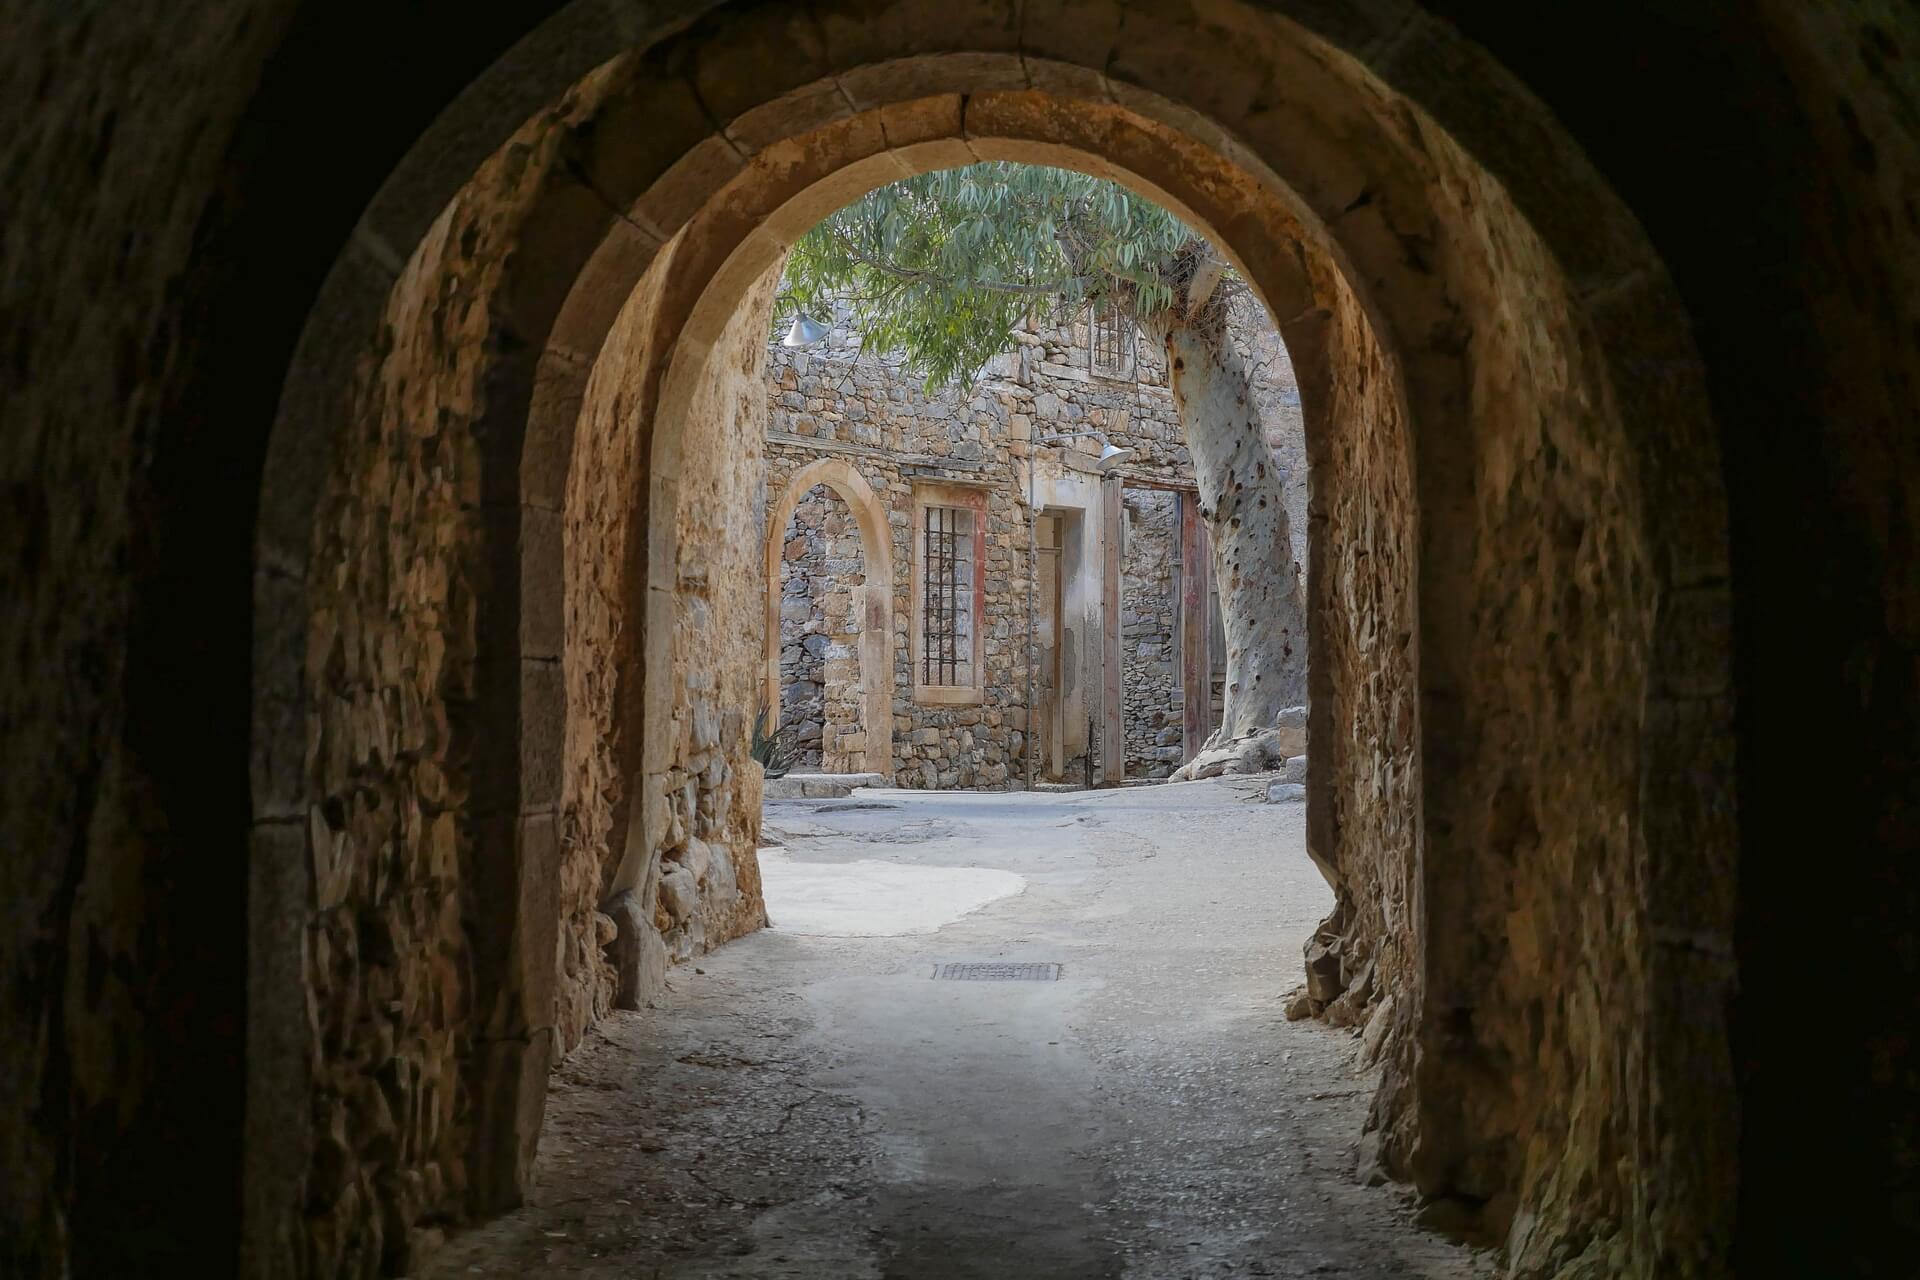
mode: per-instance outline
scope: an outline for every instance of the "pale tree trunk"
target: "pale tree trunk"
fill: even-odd
[[[1247,365],[1218,332],[1178,323],[1164,329],[1174,395],[1194,465],[1202,518],[1209,529],[1227,647],[1223,718],[1203,748],[1219,766],[1190,774],[1271,767],[1287,750],[1272,746],[1284,711],[1306,701],[1306,633],[1303,597],[1292,545],[1281,476],[1277,472],[1251,388]],[[1236,762],[1219,761],[1222,750],[1238,742],[1255,747]]]

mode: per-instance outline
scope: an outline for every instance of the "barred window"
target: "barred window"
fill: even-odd
[[[1089,326],[1089,368],[1094,375],[1125,380],[1135,378],[1135,335],[1132,318],[1108,300],[1093,305]]]
[[[963,508],[930,505],[924,509],[922,575],[920,685],[970,687],[973,683],[973,608],[974,602],[973,513]]]

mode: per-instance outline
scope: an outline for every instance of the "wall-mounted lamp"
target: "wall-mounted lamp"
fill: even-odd
[[[1114,446],[1103,430],[1086,430],[1045,436],[1034,442],[1039,446],[1049,446],[1081,438],[1098,438],[1104,447],[1095,461],[1102,474],[1122,460],[1133,455],[1136,451],[1131,447]]]
[[[796,349],[813,346],[826,338],[830,332],[829,326],[812,318],[804,312],[796,312],[795,318],[789,330],[780,342],[783,347]]]

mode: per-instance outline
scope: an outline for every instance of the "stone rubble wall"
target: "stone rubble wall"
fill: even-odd
[[[664,247],[620,311],[582,396],[565,509],[567,734],[563,750],[562,835],[556,896],[560,910],[554,1020],[555,1052],[565,1054],[611,1009],[640,1007],[657,994],[668,970],[765,923],[757,860],[761,767],[750,758],[750,730],[759,692],[761,494],[763,347],[770,283],[751,290],[710,355],[705,378],[686,411],[684,456],[671,510],[654,511],[649,486],[651,436],[636,410],[660,375],[663,342],[652,326],[661,296],[673,283],[678,241]],[[635,554],[668,520],[679,543],[678,575],[663,586],[670,594],[669,645],[648,647],[646,559]],[[675,678],[649,688],[648,657],[671,666]],[[647,741],[665,742],[662,758],[647,768]]]
[[[1417,1067],[1423,1119],[1415,1170],[1491,1200],[1490,1221],[1512,1216],[1515,1269],[1540,1271],[1577,1252],[1601,1272],[1623,1273],[1648,1236],[1643,1228],[1595,1240],[1589,1223],[1634,1223],[1641,1208],[1674,1193],[1700,1208],[1723,1203],[1718,1191],[1671,1178],[1668,1154],[1629,1170],[1617,1156],[1645,1139],[1634,1101],[1653,1043],[1618,1036],[1617,1028],[1647,1025],[1649,925],[1658,910],[1645,876],[1649,814],[1638,798],[1643,767],[1657,773],[1667,745],[1647,718],[1660,584],[1631,433],[1653,425],[1625,418],[1611,394],[1605,361],[1570,280],[1504,191],[1452,144],[1434,147],[1437,183],[1461,215],[1462,275],[1500,303],[1474,331],[1469,411],[1486,434],[1470,459],[1472,504],[1448,543],[1424,536],[1420,630],[1471,635],[1445,666],[1423,650],[1422,683],[1431,690],[1421,709],[1425,745],[1422,910],[1460,925],[1423,938],[1428,1009]],[[1685,1088],[1706,1114],[1733,1081],[1723,1049],[1656,1075],[1655,1096]],[[1725,996],[1724,972],[1702,990],[1703,1015]],[[1489,1064],[1503,1084],[1487,1088]]]
[[[1024,781],[1026,740],[1028,536],[1023,478],[1030,442],[1039,436],[1095,429],[1136,453],[1120,465],[1120,474],[1166,485],[1192,486],[1191,462],[1167,382],[1164,353],[1143,335],[1136,335],[1136,379],[1118,380],[1091,375],[1084,317],[1016,334],[1015,349],[991,362],[975,387],[929,393],[895,355],[864,354],[842,308],[823,342],[806,350],[769,347],[768,493],[779,493],[793,474],[821,456],[843,457],[859,470],[888,509],[895,565],[893,776],[900,786],[982,788],[1020,785]],[[916,616],[911,597],[914,481],[982,486],[987,510],[984,698],[979,706],[925,706],[914,701],[910,635]],[[1156,542],[1178,534],[1143,530],[1138,571],[1123,561],[1123,709],[1132,777],[1161,777],[1178,764],[1180,713],[1172,698],[1171,546],[1155,552]],[[1304,459],[1304,433],[1290,366],[1265,314],[1249,307],[1235,329],[1248,348],[1265,344],[1263,409],[1278,456]],[[1130,486],[1125,499],[1141,510],[1172,510],[1171,494]],[[1068,781],[1086,776],[1086,753],[1074,753],[1062,771]],[[1306,467],[1295,463],[1288,497],[1305,499]],[[1084,437],[1065,446],[1088,458],[1099,453],[1100,441]],[[1297,554],[1304,554],[1304,517],[1296,528]]]
[[[1653,1259],[1647,1213],[1668,1196],[1691,1206],[1703,1233],[1726,1198],[1684,1154],[1663,1146],[1645,1099],[1687,1096],[1705,1123],[1732,1087],[1723,1046],[1662,1066],[1647,1035],[1651,945],[1647,810],[1639,804],[1640,772],[1668,748],[1648,714],[1659,585],[1629,431],[1574,287],[1510,198],[1452,143],[1429,130],[1422,141],[1453,230],[1445,266],[1475,314],[1460,391],[1477,434],[1473,450],[1420,430],[1396,400],[1395,377],[1423,378],[1416,356],[1393,360],[1373,340],[1353,292],[1320,268],[1328,411],[1315,443],[1313,622],[1317,628],[1312,759],[1333,784],[1309,804],[1309,846],[1339,890],[1339,906],[1307,948],[1308,996],[1332,1022],[1365,1025],[1364,1042],[1388,1064],[1372,1113],[1381,1159],[1473,1229],[1506,1241],[1515,1275],[1696,1274]],[[1699,1016],[1714,1017],[1724,972],[1703,991]]]
[[[795,767],[835,773],[856,772],[863,761],[864,727],[859,724],[858,642],[862,623],[855,605],[854,589],[866,579],[859,532],[846,503],[827,485],[817,485],[797,505],[782,534],[779,667],[781,700],[779,723],[786,728]]]
[[[1327,431],[1314,438],[1316,562],[1310,580],[1316,647],[1312,759],[1333,784],[1309,805],[1309,848],[1336,887],[1339,905],[1306,949],[1309,1005],[1338,1025],[1364,1025],[1367,1050],[1387,1061],[1372,1120],[1382,1162],[1509,1240],[1520,1274],[1547,1274],[1577,1255],[1593,1274],[1630,1274],[1641,1240],[1588,1234],[1587,1224],[1632,1222],[1635,1199],[1660,1176],[1652,1162],[1637,1171],[1614,1156],[1641,1141],[1631,1095],[1647,1045],[1616,1030],[1644,1025],[1646,913],[1634,795],[1655,579],[1638,524],[1641,495],[1584,328],[1561,275],[1509,201],[1448,146],[1434,147],[1435,177],[1462,213],[1456,251],[1507,304],[1473,334],[1472,414],[1486,434],[1472,458],[1448,460],[1470,474],[1467,526],[1416,538],[1412,459],[1422,443],[1395,400],[1393,371],[1345,283],[1323,275]],[[1417,636],[1471,638],[1448,649],[1450,664],[1415,650]],[[1459,924],[1417,939],[1421,918]],[[1522,651],[1543,656],[1524,672],[1510,658]]]
[[[648,328],[659,294],[671,285],[675,245],[667,246],[625,305],[587,388],[570,481],[570,620],[568,778],[562,888],[570,911],[561,944],[582,956],[562,973],[558,994],[568,1018],[559,1029],[563,1053],[609,1007],[637,1007],[657,993],[666,971],[764,923],[757,858],[761,769],[750,757],[750,732],[760,693],[762,492],[763,334],[771,299],[771,279],[751,289],[707,357],[704,376],[685,410],[684,443],[672,511],[657,511],[634,497],[649,492],[647,439],[631,408],[645,398],[662,346]],[[673,521],[678,574],[668,583],[647,583],[630,548],[659,534],[662,522]],[[650,587],[670,593],[667,644],[648,646],[645,608]],[[673,679],[657,684],[646,681],[648,660],[667,664]],[[662,744],[661,757],[648,763],[646,741]]]
[[[1365,1026],[1365,1053],[1389,1063],[1372,1117],[1390,1165],[1404,1168],[1414,1139],[1415,1119],[1409,1108],[1412,1044],[1402,1033],[1419,1004],[1419,972],[1415,942],[1421,761],[1417,753],[1413,583],[1416,561],[1410,442],[1391,372],[1358,304],[1343,283],[1328,276],[1319,282],[1330,304],[1313,367],[1332,374],[1325,385],[1308,389],[1322,398],[1326,430],[1312,437],[1314,564],[1307,586],[1316,662],[1309,673],[1312,707],[1311,766],[1327,784],[1309,798],[1309,850],[1336,892],[1336,909],[1307,945],[1307,1003],[1289,1013],[1323,1013],[1336,1026]]]
[[[1166,491],[1130,489],[1123,494],[1123,538],[1121,635],[1123,666],[1122,693],[1128,777],[1165,778],[1184,760],[1182,705],[1176,696],[1178,592],[1175,564],[1179,540],[1180,496]]]
[[[671,752],[667,770],[646,776],[652,803],[646,884],[656,883],[653,920],[672,962],[681,964],[766,923],[757,854],[762,810],[761,768],[750,756],[750,728],[758,704],[763,640],[762,549],[766,521],[762,454],[766,333],[777,274],[770,274],[748,291],[712,349],[689,409],[678,488],[676,609],[671,645],[673,707],[648,707],[648,715],[670,714]],[[660,815],[666,828],[654,837]]]
[[[306,930],[312,1130],[298,1204],[303,1221],[278,1224],[276,1265],[293,1274],[326,1276],[400,1269],[439,1240],[439,1223],[460,1218],[476,1171],[470,1145],[483,1055],[472,1019],[492,1020],[520,992],[488,980],[469,943],[476,921],[501,921],[514,909],[494,900],[495,869],[479,863],[475,827],[500,820],[501,798],[473,792],[471,706],[476,692],[477,600],[484,588],[478,424],[495,320],[491,307],[519,219],[536,188],[540,167],[504,153],[484,165],[415,251],[388,297],[383,356],[367,365],[351,400],[358,428],[337,456],[316,517],[311,563],[329,570],[309,584],[306,850],[314,870],[312,915],[283,925]],[[549,150],[568,105],[524,127],[515,150]]]
[[[357,397],[372,430],[360,452],[344,457],[326,501],[313,562],[342,566],[314,604],[309,643],[309,852],[315,868],[313,916],[306,920],[315,1133],[304,1184],[306,1221],[286,1246],[305,1255],[294,1265],[314,1275],[334,1274],[360,1256],[404,1257],[415,1221],[458,1204],[466,1191],[465,1124],[470,1104],[457,1025],[447,1015],[473,1001],[463,912],[472,832],[458,817],[470,804],[470,776],[459,760],[452,702],[473,695],[475,551],[479,536],[470,507],[480,465],[466,413],[447,420],[435,403],[461,404],[477,365],[454,354],[444,380],[408,383],[421,355],[482,342],[487,315],[471,312],[441,337],[436,332],[460,306],[458,233],[485,225],[485,213],[457,207],[442,218],[396,287],[387,313],[397,346]]]
[[[1008,710],[1024,704],[1024,667],[1017,665],[1019,639],[1024,633],[1024,594],[1005,588],[1008,581],[1023,581],[1008,574],[1017,548],[1021,566],[1026,563],[1020,511],[1008,494],[988,494],[988,587],[983,607],[985,669],[982,703],[974,706],[919,706],[912,701],[910,584],[914,541],[911,527],[912,481],[900,462],[875,452],[850,459],[887,507],[895,572],[893,686],[894,783],[901,786],[982,788],[1004,785],[1019,772],[1018,754],[1025,724]],[[822,455],[819,451],[788,445],[771,436],[767,441],[768,492],[781,492],[793,474]],[[848,763],[864,750],[872,726],[849,723],[837,740]],[[856,714],[857,652],[849,642],[841,669],[847,691],[846,709]],[[796,373],[790,357],[784,369],[777,366],[771,373],[777,387],[782,377],[813,380],[818,365],[802,356]],[[865,367],[840,370],[842,382],[869,375]],[[827,560],[817,561],[824,576]]]
[[[556,991],[556,1048],[562,1055],[576,1047],[590,1025],[613,1009],[619,980],[607,954],[603,908],[625,852],[634,809],[641,799],[633,791],[641,743],[644,690],[638,688],[644,628],[631,603],[642,588],[626,549],[644,535],[649,511],[635,496],[646,492],[647,438],[632,410],[653,370],[652,315],[671,275],[674,252],[670,246],[644,275],[613,325],[603,355],[592,366],[582,398],[565,508],[566,626],[564,661],[567,701],[558,900],[562,915],[560,976]]]
[[[355,391],[356,411],[373,427],[338,462],[317,520],[313,562],[341,568],[315,590],[308,654],[310,815],[305,832],[317,900],[306,934],[314,1129],[298,1201],[303,1219],[277,1228],[278,1264],[294,1275],[402,1270],[467,1211],[476,1062],[460,1013],[505,994],[479,988],[467,943],[472,920],[501,918],[462,811],[497,809],[470,794],[462,706],[474,696],[479,462],[472,431],[503,251],[498,247],[539,169],[513,154],[486,165],[409,261],[388,305],[389,347]],[[683,484],[675,662],[686,675],[667,709],[679,737],[670,769],[650,779],[668,815],[645,888],[663,962],[683,961],[763,923],[757,864],[760,777],[746,750],[759,635],[757,537],[739,538],[738,512],[754,510],[762,425],[764,298],[748,300],[731,363],[718,352]],[[640,640],[622,555],[645,470],[638,435],[624,410],[648,370],[639,357],[657,273],[635,295],[588,391],[565,517],[567,734],[563,750],[559,861],[549,890],[558,909],[549,1036],[562,1055],[612,1006],[614,922],[599,910],[627,839],[629,756],[640,726],[623,722],[618,676]],[[526,130],[528,147],[551,144],[550,120]]]

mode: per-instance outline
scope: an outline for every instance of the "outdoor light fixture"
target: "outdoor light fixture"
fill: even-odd
[[[802,311],[797,311],[792,325],[780,344],[788,348],[802,348],[814,345],[826,338],[830,331],[829,326],[814,319]]]
[[[1104,473],[1119,462],[1131,456],[1136,452],[1133,448],[1114,445],[1103,430],[1084,430],[1050,435],[1039,438],[1034,444],[1044,447],[1061,444],[1075,439],[1091,437],[1100,440],[1103,447],[1095,462],[1099,470]]]

